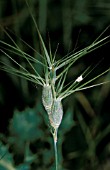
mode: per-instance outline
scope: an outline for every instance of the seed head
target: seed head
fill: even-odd
[[[56,98],[58,99],[54,99],[53,102],[51,110],[51,114],[49,116],[50,123],[53,128],[56,129],[60,126],[62,119],[63,114],[63,110],[61,100],[60,98]]]
[[[45,85],[43,86],[42,97],[42,102],[44,106],[44,107],[48,114],[52,113],[51,112],[51,109],[53,101],[52,90],[50,85],[48,84],[49,85]]]

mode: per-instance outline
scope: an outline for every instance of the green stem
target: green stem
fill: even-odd
[[[55,159],[55,170],[58,170],[58,159],[57,146],[57,129],[55,129],[55,131],[53,135],[54,145]]]
[[[58,170],[58,160],[57,147],[57,141],[54,140],[54,144],[55,156],[55,164],[56,170]]]

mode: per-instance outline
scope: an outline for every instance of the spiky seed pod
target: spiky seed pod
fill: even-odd
[[[62,120],[63,114],[63,109],[61,101],[61,99],[59,98],[55,99],[54,98],[51,110],[51,114],[49,116],[50,123],[53,128],[56,129],[60,126]]]
[[[49,85],[45,85],[43,86],[42,97],[42,102],[44,106],[44,107],[48,114],[52,113],[51,112],[51,109],[53,101],[52,90],[50,85],[48,84]]]

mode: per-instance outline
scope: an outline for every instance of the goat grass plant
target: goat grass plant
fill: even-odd
[[[55,169],[58,170],[58,165],[57,146],[58,136],[57,138],[58,129],[62,121],[63,115],[63,111],[62,100],[74,93],[86,89],[101,85],[109,82],[109,80],[104,82],[94,83],[96,79],[106,74],[110,69],[108,69],[94,77],[93,78],[86,81],[86,78],[89,77],[92,72],[97,66],[98,64],[93,67],[90,65],[79,77],[75,79],[71,82],[67,84],[65,82],[67,77],[68,71],[73,65],[77,60],[83,57],[87,54],[93,51],[102,46],[108,42],[109,42],[109,36],[108,36],[104,38],[102,40],[100,35],[93,43],[79,51],[75,52],[73,52],[65,56],[58,60],[56,59],[56,55],[57,49],[54,55],[52,55],[51,48],[51,46],[49,52],[48,51],[44,42],[41,35],[34,17],[29,6],[27,2],[26,2],[30,12],[31,16],[36,28],[39,38],[41,44],[42,54],[40,54],[36,51],[34,50],[36,54],[40,55],[40,60],[38,60],[22,50],[19,46],[11,37],[5,29],[1,27],[1,28],[12,42],[14,44],[13,45],[8,43],[1,40],[0,41],[0,51],[9,59],[14,63],[15,67],[12,66],[6,63],[2,60],[0,60],[1,65],[0,69],[7,72],[23,78],[35,84],[35,85],[39,85],[42,86],[42,102],[45,109],[47,113],[50,124],[50,130],[53,136],[55,153],[56,167]],[[23,58],[26,62],[27,63],[26,68],[17,61],[16,56]],[[38,70],[34,66],[35,64],[40,65],[43,69],[43,75],[39,74]],[[22,42],[26,45],[30,48],[31,48],[28,44],[23,41]],[[31,71],[28,70],[28,67],[30,67]],[[13,55],[14,54],[13,58],[11,55]]]

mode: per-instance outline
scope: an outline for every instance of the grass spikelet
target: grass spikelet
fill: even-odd
[[[51,86],[48,84],[47,84],[43,86],[42,95],[42,102],[44,107],[48,114],[52,113],[51,112],[51,109],[53,101],[52,92]]]
[[[54,98],[51,110],[51,114],[49,116],[50,121],[51,125],[54,129],[58,129],[58,128],[60,125],[62,120],[63,114],[63,109],[61,101],[61,99],[59,98],[55,99]]]

